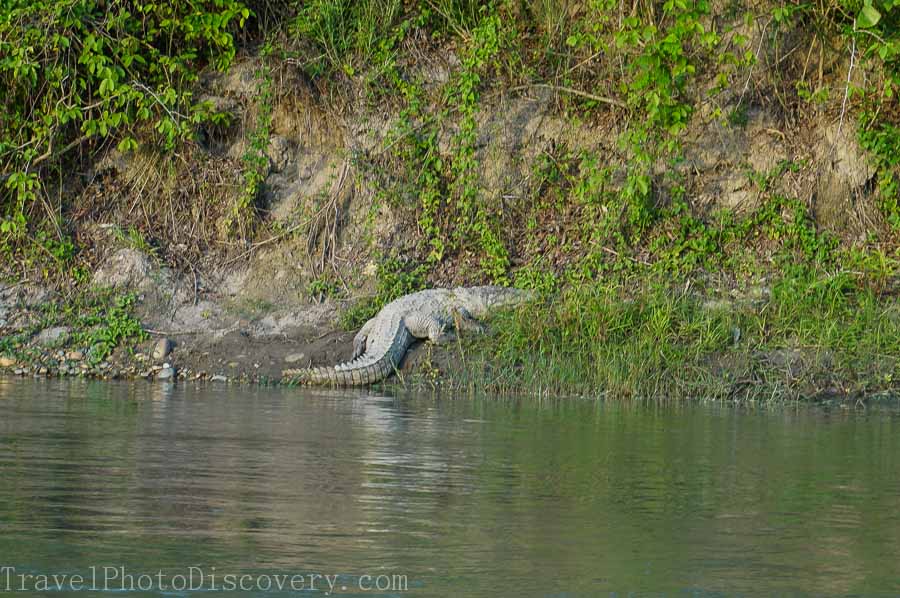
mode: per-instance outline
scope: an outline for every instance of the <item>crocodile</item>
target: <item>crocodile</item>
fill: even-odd
[[[394,373],[410,346],[418,339],[426,339],[441,344],[454,340],[457,332],[464,330],[484,330],[479,320],[495,310],[516,305],[528,299],[529,293],[521,290],[495,286],[440,288],[424,290],[403,296],[385,305],[375,317],[366,322],[354,337],[352,357],[350,361],[333,366],[283,370],[283,377],[296,383],[309,384],[329,384],[339,386],[359,386],[381,381]]]

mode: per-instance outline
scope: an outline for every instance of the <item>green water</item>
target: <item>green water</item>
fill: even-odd
[[[889,406],[877,410],[792,408],[752,409],[697,404],[676,406],[608,404],[584,401],[521,401],[379,396],[344,392],[0,380],[0,595],[169,596],[255,595],[478,596],[741,595],[896,595],[900,591],[900,412]],[[71,576],[83,576],[85,585],[73,587]],[[41,576],[50,577],[50,587],[38,586]]]

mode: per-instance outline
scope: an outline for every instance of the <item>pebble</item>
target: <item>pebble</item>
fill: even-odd
[[[62,343],[71,334],[71,328],[64,326],[58,326],[45,329],[40,332],[35,340],[38,345],[51,345],[57,343]]]
[[[84,359],[84,353],[81,351],[71,351],[66,354],[66,358],[71,361],[80,361]]]
[[[155,345],[152,354],[153,359],[158,361],[163,359],[170,354],[174,346],[174,342],[167,338],[161,338]]]
[[[165,363],[162,369],[157,373],[156,378],[159,380],[171,380],[175,378],[177,373],[175,368],[169,364]]]
[[[291,364],[303,361],[306,357],[304,353],[293,353],[295,354],[290,354],[285,357],[284,360],[286,363]]]

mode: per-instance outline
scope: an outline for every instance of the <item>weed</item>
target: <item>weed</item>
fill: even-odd
[[[339,72],[351,77],[357,74],[361,68],[367,68],[379,58],[383,63],[386,59],[385,49],[389,47],[391,30],[402,12],[402,2],[398,0],[313,0],[301,4],[297,14],[288,25],[289,29],[299,41],[314,45],[313,57],[305,62],[304,68],[311,77],[318,77]]]
[[[135,150],[141,137],[171,150],[180,141],[191,137],[197,124],[217,119],[210,104],[194,100],[191,90],[200,66],[208,64],[225,69],[236,55],[232,31],[249,17],[249,10],[237,0],[217,0],[213,2],[143,4],[135,7],[128,3],[108,3],[96,1],[44,0],[37,2],[10,0],[0,12],[0,83],[6,91],[0,101],[0,163],[3,174],[0,195],[0,243],[10,254],[28,238],[28,228],[52,231],[59,240],[60,231],[41,226],[40,207],[52,205],[44,190],[44,177],[51,173],[59,174],[76,149],[92,149],[108,138],[116,140],[121,151]],[[52,219],[58,210],[45,209],[44,218]]]
[[[859,138],[862,146],[873,155],[878,172],[878,190],[880,207],[888,223],[895,232],[900,232],[900,128],[888,123],[883,123],[870,129],[861,128]]]
[[[88,363],[97,364],[107,359],[116,348],[127,342],[138,342],[145,339],[146,335],[140,322],[133,314],[136,297],[131,294],[120,295],[110,290],[91,290],[76,293],[60,303],[49,303],[41,305],[38,312],[39,319],[29,328],[13,336],[0,337],[0,353],[13,355],[25,362],[40,358],[40,347],[27,347],[27,341],[40,330],[56,326],[68,326],[72,332],[60,342],[59,348],[75,348],[85,350]]]
[[[243,176],[243,186],[230,212],[222,223],[223,232],[228,236],[236,235],[243,239],[248,236],[254,223],[257,200],[269,171],[269,159],[267,151],[269,147],[273,105],[273,86],[272,77],[267,65],[262,64],[256,74],[259,86],[258,112],[255,125],[249,136],[249,144],[241,159],[244,165]]]
[[[551,301],[501,315],[492,322],[494,333],[488,342],[476,340],[468,349],[465,369],[459,364],[450,376],[451,384],[461,387],[475,386],[499,393],[577,394],[602,394],[612,397],[790,398],[832,392],[870,392],[876,385],[890,384],[900,372],[900,359],[871,361],[870,355],[897,355],[900,348],[900,319],[886,316],[884,305],[866,292],[858,292],[849,276],[841,275],[825,279],[814,271],[798,267],[774,281],[771,297],[761,302],[737,301],[725,309],[705,306],[702,299],[649,277],[636,286],[624,279],[585,285],[562,292]]]
[[[130,226],[127,230],[123,230],[120,226],[113,225],[110,230],[114,238],[121,243],[126,246],[147,255],[157,257],[157,249],[149,242],[145,238],[136,228]]]
[[[340,294],[340,287],[337,281],[327,275],[323,274],[312,280],[307,284],[306,292],[309,297],[318,302],[324,301],[325,298],[337,298]]]
[[[425,275],[427,267],[423,265],[413,267],[409,263],[395,257],[388,257],[379,261],[376,273],[376,295],[363,300],[352,306],[342,314],[340,325],[347,330],[357,329],[368,320],[375,316],[384,305],[404,295],[423,289],[426,282]]]

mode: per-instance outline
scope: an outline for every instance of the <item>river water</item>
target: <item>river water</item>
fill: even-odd
[[[900,411],[888,406],[869,410],[807,407],[741,408],[703,404],[629,404],[566,400],[451,399],[422,395],[394,397],[347,392],[0,379],[0,594],[62,596],[364,595],[369,596],[459,596],[756,595],[895,595],[900,586]]]

